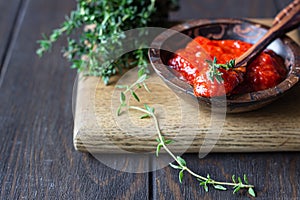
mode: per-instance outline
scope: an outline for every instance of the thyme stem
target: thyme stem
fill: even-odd
[[[178,165],[171,164],[170,162],[170,166],[176,169],[180,170],[179,175],[179,179],[180,183],[182,182],[184,171],[188,172],[191,175],[196,178],[200,182],[200,186],[204,186],[203,187],[207,193],[208,191],[208,185],[212,186],[218,190],[227,190],[226,186],[232,186],[234,190],[233,193],[237,192],[241,189],[248,189],[249,194],[254,197],[256,196],[254,189],[254,185],[248,184],[248,179],[246,175],[244,175],[244,182],[239,176],[236,182],[235,176],[232,176],[232,182],[223,182],[214,180],[210,178],[209,174],[205,177],[198,174],[191,170],[187,165],[185,160],[179,156],[175,156],[175,154],[171,151],[167,145],[171,143],[171,140],[166,140],[163,135],[160,128],[159,121],[157,117],[154,112],[154,108],[152,108],[144,103],[145,109],[137,106],[131,106],[127,104],[126,99],[126,93],[130,92],[133,97],[138,101],[141,101],[137,95],[134,91],[135,87],[141,88],[141,85],[149,92],[145,82],[147,76],[144,71],[141,70],[139,74],[139,79],[129,86],[127,85],[119,85],[118,88],[127,88],[121,93],[120,100],[120,105],[117,111],[118,116],[121,112],[121,109],[124,108],[127,110],[136,110],[145,113],[140,119],[148,117],[153,119],[158,137],[158,143],[156,151],[157,156],[162,147],[172,158]]]
[[[193,176],[202,180],[205,181],[209,180],[208,178],[202,176],[197,174],[187,167],[182,165],[182,164],[166,145],[163,138],[159,125],[159,122],[155,114],[145,109],[139,107],[133,106],[128,106],[128,109],[131,109],[140,111],[145,113],[149,115],[153,118],[155,125],[156,130],[159,138],[162,143],[162,145],[166,152],[175,160],[178,165],[182,167],[182,169],[187,171],[187,172]],[[212,179],[210,179],[210,182],[212,184],[225,185],[234,187],[239,185],[239,183],[224,182],[216,181]],[[240,184],[245,188],[254,188],[254,186],[253,185],[245,184]]]
[[[155,114],[151,112],[150,112],[145,109],[139,107],[133,106],[129,106],[129,110],[130,109],[138,110],[145,113],[149,115],[153,118],[157,132],[158,136],[161,142],[162,141],[163,141],[163,137],[160,130],[159,125],[159,123]],[[164,142],[162,142],[162,144],[166,152],[176,161],[177,161],[178,164],[183,167],[180,162],[178,162],[176,157],[169,149]]]

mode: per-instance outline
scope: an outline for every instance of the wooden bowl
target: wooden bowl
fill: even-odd
[[[187,22],[173,27],[169,30],[167,30],[155,38],[149,50],[149,59],[155,71],[162,79],[177,95],[191,103],[195,103],[208,108],[212,108],[212,99],[203,97],[196,97],[193,92],[193,87],[185,81],[180,79],[178,73],[174,70],[167,66],[167,63],[176,50],[184,48],[187,43],[197,36],[203,36],[212,39],[230,39],[246,41],[250,43],[254,43],[260,39],[267,31],[268,27],[251,21],[236,19],[218,19],[214,20],[196,20]],[[218,112],[218,105],[220,105],[220,111],[223,111],[225,105],[227,113],[237,113],[255,110],[268,104],[284,94],[299,83],[300,71],[300,48],[294,41],[287,36],[283,36],[272,43],[267,47],[285,59],[285,66],[288,70],[288,74],[285,80],[276,86],[265,90],[238,95],[214,98],[214,110]]]

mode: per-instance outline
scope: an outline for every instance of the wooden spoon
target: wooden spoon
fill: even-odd
[[[272,26],[269,30],[262,38],[243,54],[235,60],[235,66],[237,67],[241,67],[245,66],[254,58],[266,48],[272,41],[281,36],[285,33],[294,29],[299,26],[300,22],[300,0],[295,0],[291,3],[280,12],[275,18]]]

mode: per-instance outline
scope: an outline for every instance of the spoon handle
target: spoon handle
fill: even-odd
[[[246,66],[249,61],[250,61],[257,55],[261,52],[276,38],[291,30],[295,29],[300,23],[300,0],[295,0],[286,7],[278,14],[276,16],[273,22],[273,25],[265,35],[247,51],[246,52],[236,59],[236,63],[235,66],[237,67],[242,66]]]

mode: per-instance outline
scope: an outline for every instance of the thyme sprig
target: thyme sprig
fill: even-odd
[[[124,68],[129,68],[135,66],[142,68],[147,68],[147,51],[140,48],[125,55],[117,61],[112,60],[111,55],[112,51],[116,55],[122,55],[122,46],[120,40],[125,38],[124,31],[130,30],[136,28],[145,27],[152,23],[162,22],[170,10],[177,9],[178,1],[174,0],[159,1],[153,0],[77,0],[77,7],[67,16],[65,20],[59,28],[53,30],[49,36],[43,34],[42,39],[37,41],[40,47],[35,51],[40,57],[46,52],[51,50],[54,43],[63,36],[67,36],[67,44],[63,49],[63,54],[71,63],[71,68],[76,69],[86,75],[101,76],[105,84],[109,84],[109,78],[113,75],[119,72]],[[131,60],[135,62],[127,62]]]
[[[125,89],[124,91],[120,93],[120,104],[117,110],[117,114],[118,116],[121,114],[122,108],[127,108],[128,106],[126,102],[126,93],[128,93],[129,91],[136,101],[140,102],[140,98],[138,96],[135,91],[135,89],[140,88],[143,86],[144,87],[146,91],[150,92],[150,91],[145,82],[145,81],[148,77],[148,76],[144,68],[142,68],[138,70],[138,78],[133,84],[129,85],[117,85],[116,87],[120,89]],[[144,115],[140,117],[142,118],[141,119],[148,117],[148,115]],[[153,111],[154,113],[154,110]]]
[[[247,176],[244,173],[243,178],[239,177],[236,178],[234,174],[232,177],[232,182],[227,182],[217,181],[211,178],[211,177],[208,173],[206,177],[198,174],[193,171],[188,167],[187,163],[181,156],[177,156],[169,149],[168,145],[174,142],[173,140],[166,139],[163,135],[160,129],[158,117],[155,114],[155,109],[144,103],[144,108],[140,107],[127,105],[126,100],[126,93],[130,92],[133,97],[139,102],[141,102],[137,95],[134,89],[142,88],[142,85],[148,92],[149,90],[145,82],[148,77],[140,72],[141,75],[139,76],[138,80],[131,85],[120,85],[116,87],[121,88],[125,88],[125,91],[120,93],[120,105],[117,111],[117,115],[121,115],[121,109],[130,110],[136,110],[145,113],[139,118],[152,118],[154,122],[158,138],[156,139],[158,143],[156,147],[156,154],[157,158],[162,148],[165,150],[169,156],[171,156],[174,161],[173,163],[169,163],[170,167],[179,170],[178,178],[180,183],[184,182],[183,181],[185,171],[186,172],[193,176],[199,181],[199,185],[208,193],[210,185],[213,189],[224,191],[228,189],[226,186],[229,186],[233,188],[233,195],[242,189],[247,189],[249,195],[255,197],[254,185],[249,184]]]
[[[218,69],[222,68],[226,70],[228,70],[234,68],[235,64],[235,60],[233,59],[228,62],[225,64],[219,64],[217,63],[217,59],[218,58],[214,57],[212,62],[211,60],[206,60],[206,61],[209,65],[209,71],[207,72],[207,76],[209,80],[213,83],[215,79],[219,84],[224,82],[222,75],[224,74]]]

